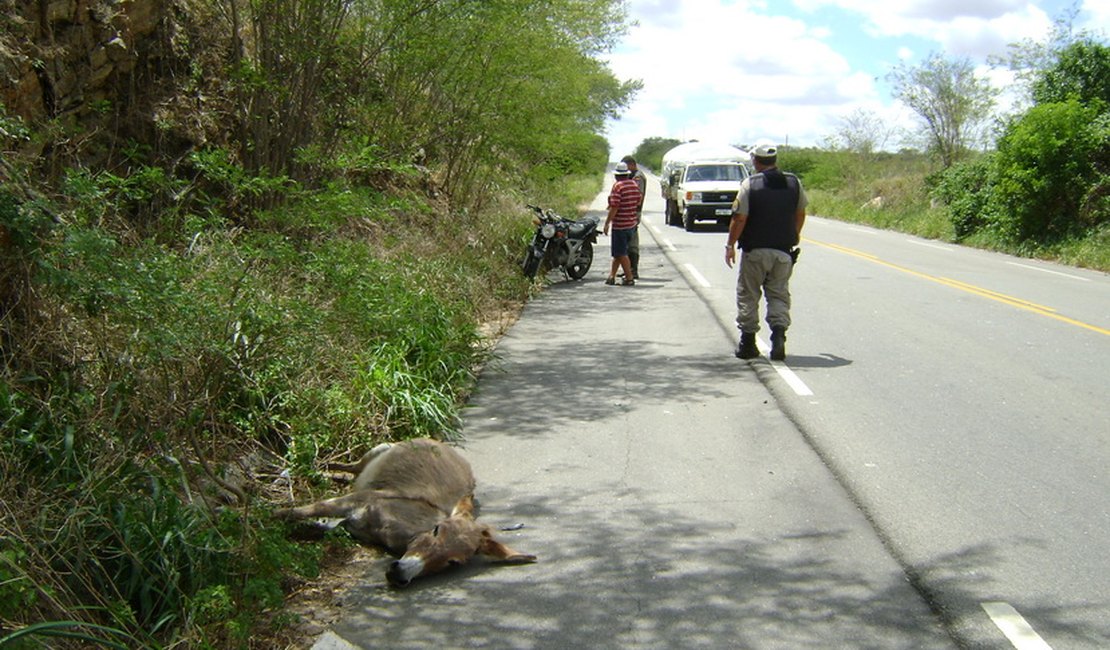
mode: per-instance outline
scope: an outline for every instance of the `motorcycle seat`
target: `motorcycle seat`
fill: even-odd
[[[587,218],[579,221],[573,222],[569,225],[569,236],[573,238],[580,238],[585,236],[592,230],[596,229],[598,222],[596,219],[591,218]]]

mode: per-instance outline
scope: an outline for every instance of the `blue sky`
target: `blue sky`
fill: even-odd
[[[892,98],[886,74],[900,62],[915,66],[932,52],[971,59],[996,86],[1013,88],[1010,72],[987,66],[988,57],[1006,55],[1008,44],[1027,39],[1044,40],[1055,21],[1074,5],[1080,11],[1074,26],[1105,34],[1110,25],[1110,0],[627,0],[628,11],[636,24],[608,59],[613,72],[621,79],[641,79],[645,87],[620,119],[609,122],[608,133],[614,159],[632,151],[645,138],[654,136],[741,144],[764,138],[804,146],[821,144],[855,111],[863,110],[900,129],[912,129],[916,123],[913,114]],[[887,147],[898,148],[903,140],[895,135]],[[1003,109],[1016,99],[1003,97]]]

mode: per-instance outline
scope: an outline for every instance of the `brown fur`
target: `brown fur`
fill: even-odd
[[[401,587],[415,577],[435,573],[449,566],[464,564],[477,553],[508,562],[535,562],[535,556],[520,553],[496,541],[489,527],[478,523],[474,518],[473,497],[475,482],[469,463],[453,448],[430,438],[377,446],[357,463],[337,467],[357,474],[351,492],[345,495],[294,508],[280,510],[275,513],[280,518],[298,520],[325,517],[343,519],[342,524],[354,538],[365,544],[381,546],[401,559],[392,564],[387,575],[391,583]]]

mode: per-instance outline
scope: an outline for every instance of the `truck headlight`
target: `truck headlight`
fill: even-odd
[[[689,202],[702,202],[702,192],[686,192],[686,200]]]

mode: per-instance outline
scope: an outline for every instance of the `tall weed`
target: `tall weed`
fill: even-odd
[[[288,503],[289,489],[317,476],[320,460],[356,454],[384,438],[457,435],[458,410],[490,348],[480,333],[486,320],[501,324],[533,287],[515,266],[531,224],[523,203],[551,204],[569,213],[600,188],[600,174],[557,191],[493,197],[482,212],[453,208],[436,191],[433,176],[388,171],[393,188],[369,188],[340,178],[311,191],[298,187],[279,207],[228,219],[225,210],[199,199],[143,225],[116,205],[157,192],[201,193],[195,181],[183,187],[152,173],[134,179],[81,171],[70,175],[67,219],[50,227],[28,221],[19,199],[2,204],[36,256],[26,295],[34,297],[37,327],[18,336],[23,357],[6,356],[0,377],[0,469],[5,477],[0,493],[0,623],[27,638],[71,633],[110,642],[131,636],[130,646],[245,647],[265,611],[279,607],[289,577],[313,575],[321,548],[297,545],[267,519],[268,502]],[[208,179],[253,188],[213,154]],[[42,627],[22,627],[34,621],[54,621]],[[265,191],[283,191],[266,180]]]

